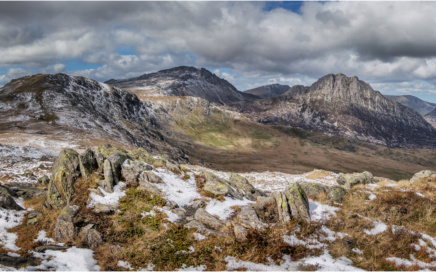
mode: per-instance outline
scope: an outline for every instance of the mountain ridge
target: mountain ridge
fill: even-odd
[[[412,95],[383,95],[390,100],[397,102],[415,110],[419,113],[424,116],[429,113],[433,110],[436,109],[436,104],[421,99]]]
[[[248,93],[259,97],[260,98],[269,98],[274,97],[278,95],[280,95],[288,91],[291,87],[288,85],[283,85],[275,83],[276,84],[271,84],[262,86],[244,91],[244,93]]]

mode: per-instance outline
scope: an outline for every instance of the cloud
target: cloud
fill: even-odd
[[[179,65],[190,65],[224,71],[221,75],[242,89],[247,89],[255,84],[274,82],[302,83],[306,85],[325,74],[342,72],[348,75],[356,75],[370,83],[377,84],[385,83],[401,90],[397,82],[422,80],[434,87],[436,80],[436,33],[433,29],[436,22],[436,2],[390,2],[340,1],[336,2],[304,2],[298,13],[280,8],[265,11],[263,3],[255,2],[28,2],[0,2],[0,67],[20,66],[32,71],[47,72],[70,71],[69,67],[60,67],[72,60],[93,64],[94,68],[78,68],[71,72],[102,80],[113,78],[124,78]],[[126,45],[135,53],[121,54],[116,50]],[[423,90],[431,91],[431,87],[423,86]],[[5,74],[2,82],[10,77]]]

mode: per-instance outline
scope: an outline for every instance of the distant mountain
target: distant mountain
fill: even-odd
[[[434,127],[436,128],[436,109],[435,109],[429,113],[425,115],[425,119]]]
[[[63,142],[75,143],[84,142],[88,145],[104,143],[117,143],[126,146],[138,146],[150,149],[168,148],[159,132],[155,132],[157,125],[154,118],[145,104],[138,99],[135,95],[103,83],[82,77],[70,76],[62,74],[54,75],[36,75],[23,77],[12,81],[0,89],[0,133],[20,134],[20,138],[26,135],[40,135]]]
[[[348,77],[342,74],[331,74],[323,77],[309,87],[299,86],[294,86],[287,92],[277,97],[242,103],[235,103],[233,107],[252,119],[267,124],[291,126],[313,131],[317,131],[346,138],[355,139],[393,147],[436,147],[436,130],[420,115],[414,110],[386,98],[380,93],[372,89],[370,85],[360,80],[356,77]]]
[[[430,112],[434,109],[436,109],[436,104],[425,101],[418,98],[414,96],[410,95],[392,96],[394,95],[385,95],[385,97],[391,100],[402,104],[406,106],[415,110],[423,116]]]
[[[246,93],[254,95],[259,97],[260,98],[269,98],[277,96],[282,94],[286,92],[290,89],[290,86],[286,85],[274,84],[270,84],[272,85],[267,85],[244,91],[244,93]]]
[[[127,90],[136,94],[141,98],[148,96],[164,95],[169,96],[187,96],[200,97],[210,101],[221,105],[255,98],[254,96],[240,92],[231,84],[227,81],[217,76],[204,68],[199,69],[194,67],[181,66],[144,75],[134,78],[118,80],[111,79],[105,83]]]

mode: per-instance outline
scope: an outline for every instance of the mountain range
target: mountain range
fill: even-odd
[[[391,100],[402,104],[417,111],[419,113],[424,116],[429,113],[433,110],[436,109],[436,104],[432,103],[422,100],[417,97],[410,95],[403,95],[399,96],[389,95],[385,95],[385,97]]]

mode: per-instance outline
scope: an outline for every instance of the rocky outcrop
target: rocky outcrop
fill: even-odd
[[[355,140],[364,141],[391,147],[426,148],[436,148],[436,130],[416,111],[386,98],[378,92],[373,90],[370,85],[360,80],[356,77],[348,77],[342,74],[331,74],[323,77],[309,87],[299,86],[294,86],[287,92],[282,95],[273,98],[233,104],[233,109],[240,111],[253,120],[266,124],[290,126]]]
[[[64,207],[68,205],[74,192],[74,184],[76,180],[81,174],[79,164],[80,164],[79,155],[75,150],[69,149],[65,149],[61,151],[52,168],[52,174],[48,188],[48,195],[46,203],[48,207],[55,208],[60,208]]]
[[[247,179],[237,174],[232,173],[229,180],[230,185],[233,185],[239,193],[239,194],[248,199],[254,201],[256,201],[258,197],[262,196],[266,196],[266,194],[255,188],[249,183]]]
[[[379,182],[379,180],[373,176],[370,172],[364,171],[363,173],[359,173],[347,174],[340,173],[336,180],[336,181],[339,185],[343,186],[348,190],[357,185],[362,184],[370,184]]]
[[[77,234],[77,230],[73,223],[74,218],[79,211],[80,207],[76,205],[72,206],[68,206],[63,209],[60,214],[57,220],[55,227],[53,231],[54,237],[56,241],[63,243],[74,240]]]
[[[310,222],[310,218],[309,207],[308,199],[304,191],[298,183],[291,184],[285,191],[276,194],[276,199],[280,222],[285,222],[289,221],[294,218],[294,219],[303,221]]]
[[[299,183],[301,187],[309,198],[314,198],[318,197],[321,193],[328,193],[326,192],[330,189],[327,186],[317,183],[301,182],[303,183]]]
[[[436,180],[436,172],[429,170],[423,170],[415,174],[414,175],[410,180],[411,183],[414,183],[420,180],[428,178]]]
[[[133,183],[138,181],[139,180],[139,176],[145,171],[149,171],[153,169],[153,167],[145,162],[136,160],[134,161],[128,159],[126,160],[125,160],[121,167],[122,168],[121,173],[127,183]],[[152,178],[151,178],[151,180],[156,180]],[[152,182],[154,181],[149,181]]]

